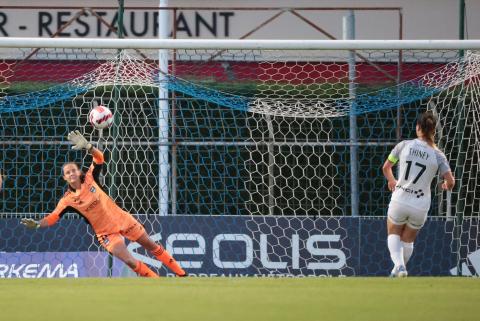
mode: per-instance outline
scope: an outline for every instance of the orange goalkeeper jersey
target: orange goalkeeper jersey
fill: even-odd
[[[55,224],[61,217],[65,213],[71,211],[76,212],[85,218],[92,227],[97,236],[121,232],[122,223],[133,218],[129,213],[121,209],[102,189],[99,182],[99,178],[103,165],[104,160],[103,155],[100,151],[96,150],[93,156],[93,162],[83,179],[80,190],[74,190],[70,188],[59,201],[57,206],[53,212],[45,217],[49,226]]]

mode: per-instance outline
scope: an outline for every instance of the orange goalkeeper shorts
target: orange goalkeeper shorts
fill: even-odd
[[[124,242],[124,238],[126,238],[133,242],[137,241],[144,233],[146,233],[145,229],[134,217],[130,216],[129,218],[124,221],[122,225],[122,229],[117,233],[98,235],[97,236],[100,243],[107,251],[112,252],[115,245],[121,242]]]

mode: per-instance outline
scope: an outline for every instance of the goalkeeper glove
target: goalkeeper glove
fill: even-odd
[[[22,224],[28,228],[31,229],[36,229],[40,227],[40,223],[39,222],[32,219],[26,218],[22,218],[21,220],[21,224]]]
[[[80,150],[84,149],[89,150],[93,147],[91,143],[89,143],[81,133],[77,130],[73,131],[68,134],[67,139],[73,143],[75,145],[71,148],[75,150]]]

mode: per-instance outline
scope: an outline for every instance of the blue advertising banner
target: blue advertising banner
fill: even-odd
[[[289,276],[387,276],[392,267],[387,248],[385,218],[324,217],[310,218],[305,217],[239,216],[180,216],[138,216],[153,239],[162,243],[165,247],[190,274],[195,276],[262,276],[266,275]],[[91,229],[80,219],[61,220],[57,225],[46,229],[31,231],[20,225],[18,219],[1,219],[0,224],[0,277],[80,277],[103,276],[123,276],[132,275],[123,263],[114,259],[113,265],[108,265],[108,255],[93,237]],[[417,239],[413,255],[408,265],[409,275],[449,275],[456,273],[457,259],[452,249],[455,245],[453,238],[453,221],[428,220]],[[467,242],[463,246],[464,252],[463,275],[471,275],[480,271],[480,255],[476,247],[480,240],[477,233],[472,240],[472,235],[462,236]],[[128,247],[135,257],[147,263],[161,275],[170,275],[161,263],[148,254],[136,243],[129,243]],[[478,226],[478,219],[464,224]]]
[[[104,252],[34,252],[12,253],[0,253],[0,278],[67,278],[90,277],[103,277],[108,275],[108,253]],[[112,276],[122,276],[122,263],[115,260],[112,271]]]

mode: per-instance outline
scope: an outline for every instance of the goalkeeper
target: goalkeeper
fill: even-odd
[[[142,262],[135,259],[127,249],[123,237],[140,244],[178,276],[186,276],[186,273],[165,249],[161,245],[157,244],[149,237],[144,228],[133,216],[120,208],[104,191],[99,181],[99,177],[104,163],[104,157],[102,152],[87,141],[79,131],[73,131],[68,134],[68,140],[74,144],[73,149],[78,150],[86,150],[93,155],[93,163],[84,175],[76,163],[71,162],[64,164],[62,168],[63,178],[68,184],[68,189],[53,212],[39,221],[25,218],[20,222],[31,229],[43,228],[54,225],[67,211],[73,211],[83,216],[92,227],[101,245],[113,255],[121,260],[140,276],[145,277],[158,277],[158,275]]]

